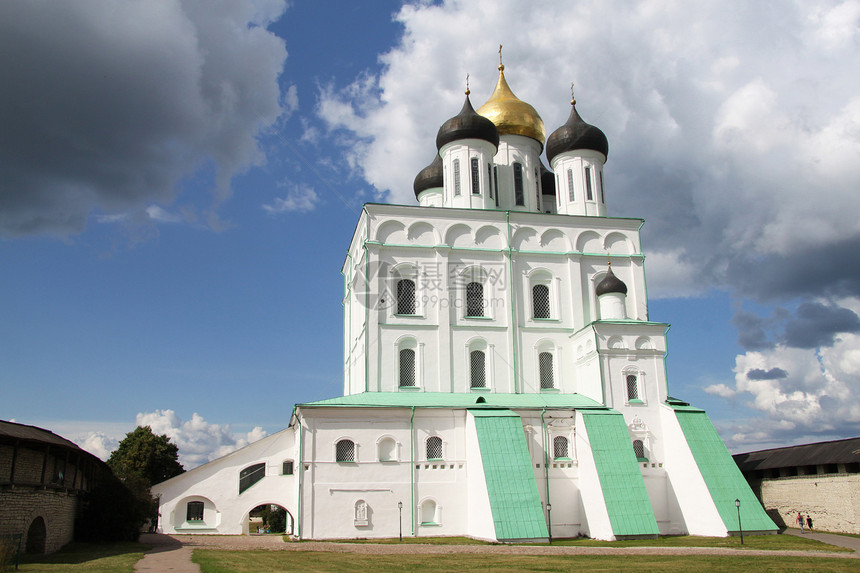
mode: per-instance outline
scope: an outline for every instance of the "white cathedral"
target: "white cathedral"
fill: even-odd
[[[490,99],[475,112],[467,94],[462,110],[438,129],[435,160],[414,179],[418,206],[365,204],[344,262],[344,396],[295,406],[288,428],[153,487],[160,500],[159,531],[170,534],[248,534],[250,510],[271,503],[287,510],[287,532],[302,539],[464,536],[493,541],[535,541],[582,536],[606,540],[673,534],[724,536],[738,532],[775,532],[776,528],[748,486],[705,412],[669,396],[665,365],[667,324],[650,321],[638,219],[608,217],[603,173],[609,146],[603,131],[582,121],[573,101],[568,121],[545,139],[544,123],[534,108],[513,95],[500,64],[498,82]],[[544,148],[551,171],[540,161]]]

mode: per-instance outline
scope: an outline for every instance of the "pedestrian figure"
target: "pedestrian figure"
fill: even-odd
[[[800,530],[801,534],[805,533],[804,532],[804,520],[802,515],[799,511],[796,518],[796,522],[798,523]]]
[[[808,513],[806,517],[806,521],[807,527],[809,532],[812,532],[813,526],[813,521],[811,517],[810,517]]]

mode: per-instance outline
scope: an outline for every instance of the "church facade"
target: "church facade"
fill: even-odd
[[[462,110],[439,128],[433,161],[414,179],[418,206],[365,204],[344,262],[344,396],[295,406],[289,428],[152,488],[160,498],[160,530],[166,533],[247,534],[249,511],[265,503],[286,508],[288,533],[304,539],[463,535],[495,541],[534,541],[583,535],[606,540],[673,534],[724,536],[738,532],[776,532],[705,413],[669,395],[665,365],[667,324],[650,321],[639,229],[643,220],[608,217],[604,169],[610,149],[604,132],[582,120],[572,99],[569,120],[548,136],[535,108],[513,95],[500,64],[498,84],[489,100],[475,111],[467,93]]]

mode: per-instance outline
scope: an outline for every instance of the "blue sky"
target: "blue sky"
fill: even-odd
[[[104,456],[138,422],[175,437],[186,465],[195,465],[286,426],[293,403],[332,397],[341,393],[341,264],[363,201],[413,202],[411,178],[433,158],[435,130],[461,107],[465,75],[470,73],[473,104],[485,102],[495,84],[498,43],[505,44],[506,75],[515,94],[537,107],[550,133],[567,118],[570,81],[575,81],[579,112],[608,135],[607,198],[610,215],[643,217],[651,319],[669,323],[669,392],[708,410],[730,447],[735,451],[860,435],[860,281],[857,248],[860,244],[860,82],[854,77],[860,55],[860,2],[825,1],[791,4],[628,2],[320,2],[239,1],[223,4],[163,0],[141,3],[96,0],[78,3],[8,2],[0,4],[0,77],[6,87],[0,97],[0,418],[49,428]]]

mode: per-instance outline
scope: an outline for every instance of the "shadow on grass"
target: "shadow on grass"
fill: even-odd
[[[71,542],[57,552],[45,555],[21,554],[21,564],[65,564],[74,565],[111,557],[134,554],[141,554],[149,550],[151,546],[135,542],[93,543]]]

